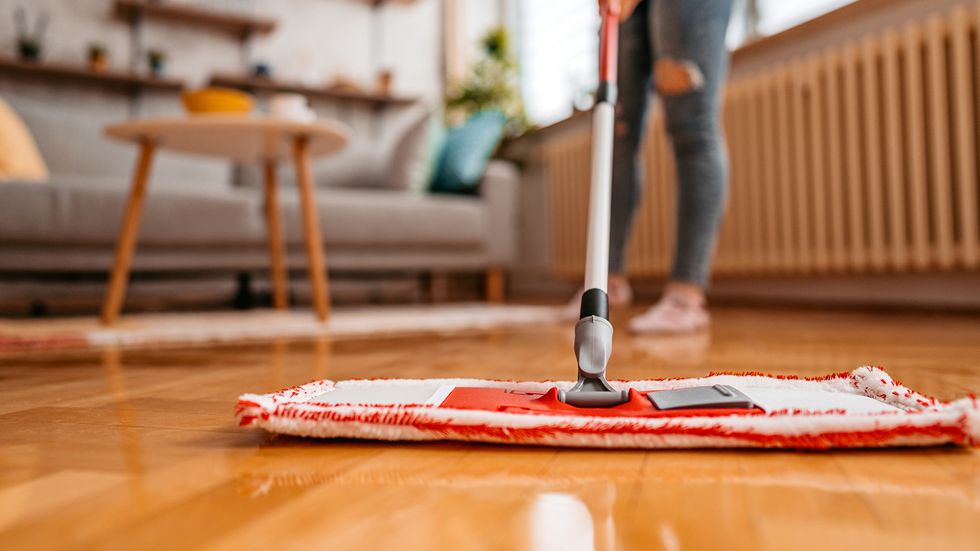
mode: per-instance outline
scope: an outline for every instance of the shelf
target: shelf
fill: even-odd
[[[228,34],[241,40],[246,40],[253,35],[268,34],[276,28],[276,23],[273,19],[230,12],[169,3],[165,1],[149,2],[142,0],[115,0],[114,12],[117,17],[132,22],[142,19],[163,21],[193,25]]]
[[[0,74],[10,74],[40,80],[53,80],[117,88],[128,90],[139,89],[153,89],[161,91],[180,91],[184,86],[183,80],[167,77],[157,77],[114,70],[94,71],[82,66],[41,61],[24,61],[7,58],[0,58]]]
[[[412,4],[417,0],[361,0],[362,2],[367,4],[374,8],[381,7],[388,4]]]
[[[409,5],[413,4],[418,0],[360,0],[374,8],[380,7],[391,4]]]
[[[311,99],[320,99],[360,103],[376,109],[393,106],[402,106],[411,104],[417,101],[415,98],[388,96],[367,92],[345,91],[314,87],[301,84],[243,75],[215,74],[210,77],[210,85],[214,86],[234,88],[252,92],[292,92],[302,94]]]

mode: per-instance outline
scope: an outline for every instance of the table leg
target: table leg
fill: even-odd
[[[287,293],[287,275],[285,265],[285,253],[277,191],[277,185],[276,162],[271,160],[264,163],[264,196],[269,255],[271,262],[271,271],[273,286],[273,303],[275,308],[281,310],[286,309],[288,304]]]
[[[490,303],[502,303],[505,301],[506,291],[505,273],[503,268],[494,266],[487,269],[485,273],[485,293],[486,301]]]
[[[309,142],[307,137],[298,137],[294,144],[294,161],[296,166],[297,182],[300,193],[302,218],[305,241],[307,251],[309,275],[313,293],[313,305],[318,318],[322,321],[329,317],[330,309],[326,267],[319,225],[310,165],[309,150]]]
[[[114,262],[101,312],[102,324],[109,325],[115,322],[122,307],[129,276],[132,257],[138,235],[148,180],[156,147],[151,141],[142,141],[141,146],[121,226],[116,245]]]

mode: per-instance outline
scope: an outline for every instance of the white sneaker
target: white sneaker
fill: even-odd
[[[628,326],[629,330],[635,333],[658,334],[667,334],[690,333],[707,329],[710,323],[710,317],[703,302],[693,302],[676,294],[667,294],[644,313],[630,320]]]

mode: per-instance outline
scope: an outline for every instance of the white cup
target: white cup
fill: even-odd
[[[277,93],[270,98],[269,103],[270,114],[274,117],[305,122],[309,122],[315,119],[315,114],[309,107],[307,98],[304,95],[296,93]]]

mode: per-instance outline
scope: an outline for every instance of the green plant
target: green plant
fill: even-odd
[[[151,72],[155,75],[157,75],[163,72],[167,58],[165,53],[159,50],[149,50],[146,54],[149,67]]]
[[[27,12],[22,5],[18,5],[14,10],[15,25],[17,33],[17,44],[19,53],[22,59],[29,60],[35,60],[39,59],[43,48],[43,38],[46,31],[49,19],[46,13],[41,13],[36,19],[33,29],[29,28]]]
[[[470,75],[450,88],[445,100],[447,112],[450,116],[458,113],[466,117],[483,110],[492,109],[501,111],[506,117],[505,134],[512,137],[520,135],[530,129],[518,81],[519,77],[518,66],[511,49],[510,37],[506,29],[500,26],[491,30],[482,38],[481,43],[484,56],[474,66]]]
[[[105,70],[108,67],[109,53],[107,48],[104,44],[97,42],[90,42],[87,47],[87,58],[90,70],[99,71]]]
[[[87,50],[89,59],[92,60],[104,58],[108,55],[108,49],[104,44],[96,42],[91,42],[88,46]]]
[[[154,64],[163,64],[166,60],[166,54],[159,50],[149,50],[147,53],[147,58],[149,63]]]

